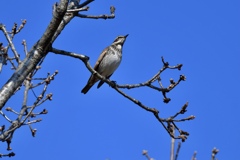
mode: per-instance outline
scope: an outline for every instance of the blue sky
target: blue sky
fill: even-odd
[[[179,160],[191,159],[193,152],[197,151],[197,159],[210,159],[212,147],[217,147],[220,151],[217,157],[221,159],[235,159],[240,140],[239,135],[240,128],[238,122],[238,116],[240,111],[238,95],[240,75],[240,23],[239,19],[240,11],[240,2],[236,0],[228,1],[224,0],[200,1],[192,1],[188,0],[167,2],[154,0],[150,2],[116,1],[107,0],[90,3],[90,9],[86,14],[96,15],[108,13],[111,5],[116,6],[116,18],[112,20],[97,20],[76,18],[65,29],[53,45],[56,48],[88,55],[91,59],[90,62],[93,66],[101,51],[113,41],[116,36],[129,34],[123,49],[123,59],[121,65],[111,78],[121,84],[133,84],[145,81],[150,78],[162,67],[161,56],[172,65],[183,63],[182,71],[168,70],[162,74],[163,84],[167,86],[171,77],[177,80],[180,74],[186,75],[187,81],[180,84],[168,95],[172,100],[168,105],[162,103],[162,95],[146,88],[133,90],[127,92],[147,105],[159,109],[161,117],[167,117],[177,112],[184,103],[188,101],[189,105],[186,116],[195,115],[196,120],[179,124],[182,129],[188,131],[190,135],[186,142],[182,144]],[[40,109],[47,108],[49,112],[46,116],[41,116],[42,122],[33,126],[38,129],[36,138],[32,138],[28,128],[22,128],[16,132],[12,144],[13,151],[17,154],[13,159],[54,159],[109,159],[113,160],[130,159],[146,160],[141,154],[143,149],[148,150],[151,157],[157,160],[164,159],[169,159],[170,145],[170,137],[153,116],[121,96],[105,84],[98,90],[95,85],[86,95],[79,93],[89,78],[90,74],[81,62],[75,59],[50,53],[43,64],[38,76],[43,76],[58,69],[59,73],[47,91],[53,93],[53,101],[45,103]],[[52,6],[56,1],[51,0],[47,1],[9,1],[5,0],[1,3],[0,20],[10,30],[14,22],[20,23],[22,19],[27,19],[27,24],[14,41],[19,53],[24,56],[21,41],[25,38],[29,49],[42,35],[52,17]],[[21,107],[23,95],[19,93],[11,99],[7,105],[17,108]],[[0,84],[4,84],[11,73],[7,65],[1,73]],[[2,142],[0,153],[6,152],[6,144]],[[0,37],[0,42],[6,43],[2,33]],[[29,105],[34,100],[30,98]],[[5,123],[4,119],[0,118],[2,123]]]

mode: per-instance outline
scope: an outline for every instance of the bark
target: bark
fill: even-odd
[[[58,28],[66,12],[68,4],[68,0],[61,0],[59,5],[55,5],[56,9],[55,7],[53,14],[53,17],[51,21],[43,35],[38,41],[32,48],[29,52],[25,59],[21,62],[16,70],[11,77],[0,90],[0,110],[1,110],[9,99],[14,93],[17,88],[22,85],[22,84],[25,79],[35,68],[42,58],[46,56],[49,51],[49,49],[54,41],[60,33],[57,34],[57,36],[53,36],[55,35]]]

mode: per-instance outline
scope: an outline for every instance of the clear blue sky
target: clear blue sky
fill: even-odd
[[[85,54],[91,57],[90,61],[93,66],[101,51],[113,41],[116,36],[129,34],[123,49],[123,59],[121,65],[111,78],[121,84],[143,82],[151,77],[162,67],[161,56],[172,65],[183,63],[182,71],[166,71],[162,76],[165,87],[171,77],[177,80],[180,74],[186,75],[187,81],[182,83],[168,95],[173,100],[167,105],[162,103],[162,95],[149,89],[140,89],[127,92],[147,105],[159,109],[161,117],[167,117],[173,114],[188,100],[189,106],[186,116],[195,114],[196,120],[180,124],[182,129],[190,132],[189,138],[182,146],[178,160],[191,159],[193,152],[197,151],[197,159],[210,159],[211,151],[214,146],[221,150],[217,156],[220,159],[236,159],[240,141],[239,133],[240,129],[238,116],[240,111],[239,99],[240,63],[240,2],[236,0],[229,1],[225,0],[214,0],[210,1],[204,0],[193,1],[189,0],[167,2],[156,0],[150,2],[116,1],[94,1],[90,6],[90,10],[86,14],[100,14],[109,13],[109,6],[114,5],[116,9],[116,18],[112,20],[97,20],[76,18],[65,29],[53,45],[56,48]],[[58,70],[59,74],[49,87],[48,92],[53,92],[53,101],[45,103],[41,108],[47,108],[50,113],[45,116],[41,116],[42,122],[33,126],[38,129],[36,137],[32,139],[28,127],[22,128],[15,133],[12,145],[13,150],[17,155],[13,159],[69,159],[114,160],[131,159],[145,160],[141,153],[144,148],[149,151],[150,156],[158,160],[169,159],[170,149],[170,138],[167,133],[151,114],[146,112],[118,94],[105,84],[98,90],[95,85],[86,96],[80,93],[90,75],[81,61],[67,57],[56,55],[50,53],[42,66],[41,75]],[[23,56],[22,39],[26,39],[29,49],[41,37],[52,16],[52,6],[55,1],[29,1],[25,0],[17,1],[1,1],[0,22],[5,24],[9,31],[15,21],[20,24],[21,19],[27,19],[27,25],[14,40],[19,53]],[[6,105],[20,108],[22,103],[22,95],[18,94]],[[1,86],[11,73],[8,69],[9,65],[4,68],[1,74],[0,80]],[[0,153],[6,152],[6,144],[2,143],[0,147]],[[0,41],[6,43],[2,33]],[[1,117],[1,124],[6,123]]]

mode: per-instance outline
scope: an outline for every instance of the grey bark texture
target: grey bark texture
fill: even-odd
[[[55,9],[53,13],[53,17],[51,21],[43,35],[39,40],[32,48],[29,52],[25,59],[20,63],[16,70],[11,77],[0,90],[0,111],[9,99],[14,93],[16,89],[20,86],[31,71],[33,71],[37,65],[41,60],[49,51],[49,49],[54,41],[60,33],[56,34],[56,31],[61,31],[58,28],[66,12],[68,4],[68,0],[61,0],[59,5],[55,5]]]

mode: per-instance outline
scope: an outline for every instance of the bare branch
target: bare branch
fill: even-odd
[[[41,119],[36,119],[38,120],[29,121],[24,124],[27,125],[40,122],[43,120]]]
[[[23,39],[22,44],[24,47],[24,51],[26,57],[28,53],[27,51],[27,47],[26,40],[24,40]]]
[[[174,153],[175,143],[175,139],[173,138],[171,138],[171,142],[170,155],[170,160],[174,160]],[[176,136],[175,135],[175,130],[173,126],[172,126],[171,130],[172,128],[172,135]]]
[[[20,120],[21,120],[23,115],[25,114],[26,116],[27,112],[27,106],[28,92],[31,86],[31,84],[29,80],[27,78],[25,81],[25,85],[24,98],[22,108],[17,120],[20,122]]]
[[[155,117],[162,125],[172,138],[179,139],[180,139],[184,142],[189,134],[188,132],[183,131],[178,128],[174,122],[175,122],[175,118],[180,114],[182,114],[186,112],[187,103],[182,107],[180,111],[173,116],[170,117],[165,119],[159,117],[159,111],[155,108],[151,108],[145,105],[140,101],[128,95],[119,89],[118,85],[113,81],[111,81],[102,76],[96,71],[93,69],[88,61],[89,59],[90,58],[84,55],[65,51],[52,48],[51,47],[50,51],[56,54],[58,54],[68,56],[79,59],[84,62],[85,65],[90,72],[95,76],[108,84],[119,93],[123,96],[139,106],[140,107],[145,110],[152,113]],[[178,66],[182,66],[183,65],[178,65],[174,67],[170,67],[166,61],[165,63],[163,57],[162,60],[164,64],[163,68],[151,79],[150,79],[148,83],[152,83],[155,79],[155,78],[159,77],[162,72],[168,67],[172,69],[181,68]],[[175,136],[169,128],[163,123],[172,124],[175,126],[178,131],[180,135],[179,136]],[[177,83],[172,84],[170,84],[174,86],[168,87],[170,92],[176,85],[180,83],[180,81],[185,80],[185,76],[180,76],[180,78]],[[180,121],[191,120],[195,118],[190,116],[192,118],[187,118],[179,120],[176,120],[176,122],[182,122]],[[162,91],[165,97],[166,97],[166,91]]]
[[[13,28],[12,26],[12,31],[10,33],[12,38],[11,39],[13,38],[16,33],[17,27],[17,23],[14,23]]]
[[[17,59],[15,57],[13,58],[7,57],[7,60],[11,63],[12,67],[11,69],[16,70],[17,68],[14,63],[13,60]]]
[[[68,52],[63,50],[55,49],[57,48],[52,48],[51,47],[50,52],[54,52],[52,53],[63,55],[68,56],[79,59],[85,62],[87,62],[89,59],[89,57],[82,54],[78,54],[73,52]]]
[[[80,8],[72,9],[68,9],[67,12],[74,12],[87,11],[89,10],[89,7],[83,7],[85,8]]]
[[[77,12],[86,11],[90,8],[87,5],[94,1],[92,0],[87,0],[78,6],[80,0],[61,0],[60,4],[55,3],[53,10],[53,17],[49,25],[43,35],[28,53],[27,50],[26,40],[22,41],[26,58],[25,58],[22,63],[13,43],[13,37],[23,29],[27,21],[23,20],[19,28],[15,22],[10,33],[7,31],[4,25],[0,24],[0,27],[9,43],[4,51],[1,42],[0,45],[0,65],[3,65],[6,60],[8,60],[16,71],[0,91],[0,113],[7,121],[11,123],[9,128],[5,130],[5,126],[0,127],[0,140],[8,143],[8,150],[12,150],[10,146],[15,130],[24,125],[28,125],[33,136],[35,136],[37,129],[32,129],[32,124],[40,122],[43,119],[34,119],[38,116],[49,112],[45,109],[40,112],[35,112],[36,108],[48,100],[52,100],[52,93],[48,94],[46,93],[48,86],[57,74],[57,70],[53,75],[48,74],[46,78],[34,78],[49,51],[58,54],[68,56],[79,59],[83,62],[88,70],[95,76],[109,85],[120,94],[143,109],[153,114],[172,138],[173,144],[176,139],[180,139],[184,142],[189,134],[188,132],[182,130],[178,127],[176,122],[181,122],[194,119],[196,116],[190,116],[185,118],[177,119],[180,114],[185,114],[188,103],[182,106],[181,110],[168,118],[164,118],[160,117],[159,110],[144,104],[139,100],[125,93],[122,89],[133,89],[145,86],[163,94],[163,102],[168,103],[171,99],[167,97],[167,93],[174,89],[182,81],[186,80],[185,75],[181,75],[177,82],[170,78],[170,83],[168,87],[164,87],[161,81],[161,73],[168,69],[176,69],[181,70],[182,64],[179,64],[172,66],[162,58],[163,67],[152,77],[148,80],[142,83],[136,84],[119,85],[114,81],[109,80],[102,76],[95,70],[91,66],[89,62],[89,57],[85,55],[65,51],[52,48],[53,43],[66,26],[74,17],[98,19],[110,19],[115,18],[115,6],[110,6],[110,15],[102,14],[104,15],[84,15]],[[9,107],[5,109],[17,115],[16,120],[10,120],[2,111],[2,109],[10,97],[24,85],[25,86],[23,104],[22,102],[22,107],[19,112],[16,111]],[[36,98],[33,104],[28,105],[29,90],[32,90]],[[32,88],[42,86],[43,88],[40,94],[35,94]],[[14,54],[14,58],[7,55],[9,46]],[[148,160],[152,160],[145,149],[143,153],[147,158]],[[178,150],[176,154],[175,160],[177,159],[181,144],[179,142]],[[40,80],[40,82],[33,84],[32,80]],[[12,62],[16,60],[19,66],[17,66]],[[180,134],[175,136],[175,129]],[[156,85],[152,84],[155,82],[159,84]],[[212,155],[216,155],[216,150]],[[173,151],[171,155],[175,155]],[[13,156],[13,153],[7,155],[9,155]],[[0,157],[4,156],[2,153]],[[0,66],[1,71],[2,66]],[[174,147],[172,149],[174,152]]]
[[[153,160],[153,158],[152,158],[148,155],[148,151],[147,150],[143,150],[142,153],[142,155],[146,157],[147,159],[148,160]]]
[[[0,113],[8,122],[12,123],[12,122],[0,109]]]
[[[177,150],[175,155],[175,159],[173,160],[177,160],[180,150],[181,146],[181,142],[178,142],[178,145]]]
[[[0,152],[0,158],[5,157],[11,157],[15,156],[15,153],[13,152],[11,152],[7,154],[1,154]]]
[[[28,54],[28,55],[18,67],[14,74],[12,76],[6,84],[1,88],[0,93],[0,111],[2,108],[15,91],[23,82],[28,75],[35,69],[37,65],[41,60],[48,52],[48,50],[51,45],[56,38],[57,36],[54,37],[55,33],[58,28],[60,23],[61,23],[67,9],[68,1],[69,0],[60,0],[60,3],[54,13],[54,15],[50,23],[45,32],[38,42],[34,45]],[[0,28],[4,28],[2,24]]]
[[[7,63],[7,57],[8,59],[7,51],[5,47],[3,47],[3,43],[0,43],[0,73],[1,73],[3,65],[6,65]]]
[[[16,29],[16,34],[20,32],[24,27],[27,21],[25,18],[23,21],[22,19],[22,22],[19,28],[18,29],[17,31]]]
[[[33,137],[37,136],[36,135],[37,129],[33,129],[31,125],[31,124],[28,125],[29,127]]]
[[[11,38],[10,37],[7,32],[5,26],[2,24],[0,24],[0,30],[2,30],[9,44],[12,51],[13,52],[15,57],[18,64],[21,63],[19,55],[16,50]]]
[[[81,8],[89,4],[95,0],[86,0],[86,1],[79,5],[78,8]]]
[[[111,5],[110,10],[111,15],[105,15],[107,14],[99,15],[88,15],[80,14],[80,13],[76,15],[77,17],[84,18],[99,19],[106,19],[104,20],[108,19],[112,19],[115,18],[115,8],[116,7],[112,6]]]
[[[11,125],[7,130],[3,131],[5,129],[2,129],[2,134],[0,134],[0,139],[1,141],[5,141],[8,143],[8,147],[10,150],[10,145],[12,137],[13,137],[14,131],[24,125],[27,125],[31,127],[30,125],[41,121],[41,119],[30,120],[31,118],[35,118],[37,115],[46,114],[47,114],[48,111],[45,109],[39,113],[33,113],[34,109],[42,104],[46,101],[48,100],[52,100],[52,95],[51,93],[45,96],[47,97],[43,98],[46,92],[48,86],[57,74],[59,72],[55,71],[53,75],[48,74],[48,77],[45,78],[44,83],[44,87],[42,91],[38,97],[36,99],[32,106],[27,106],[27,102],[29,91],[30,88],[31,90],[31,80],[30,76],[26,78],[25,83],[24,81],[25,87],[23,104],[20,112],[18,113],[11,108],[9,107],[5,109],[8,111],[10,111],[18,115],[17,119],[14,121],[10,121]],[[31,132],[34,137],[36,133],[36,129],[31,129]],[[28,119],[28,122],[25,121]]]
[[[212,151],[212,155],[210,156],[212,156],[212,160],[213,160],[217,159],[215,158],[217,153],[220,151],[218,149],[214,147]]]
[[[115,15],[97,15],[99,16],[93,15],[88,15],[78,14],[77,17],[84,18],[98,19],[105,19],[105,20],[107,19],[111,19],[115,18]]]
[[[17,115],[19,115],[19,113],[12,109],[13,108],[8,107],[7,106],[6,111],[9,111]]]
[[[191,159],[192,160],[196,160],[196,158],[197,152],[195,151]]]

